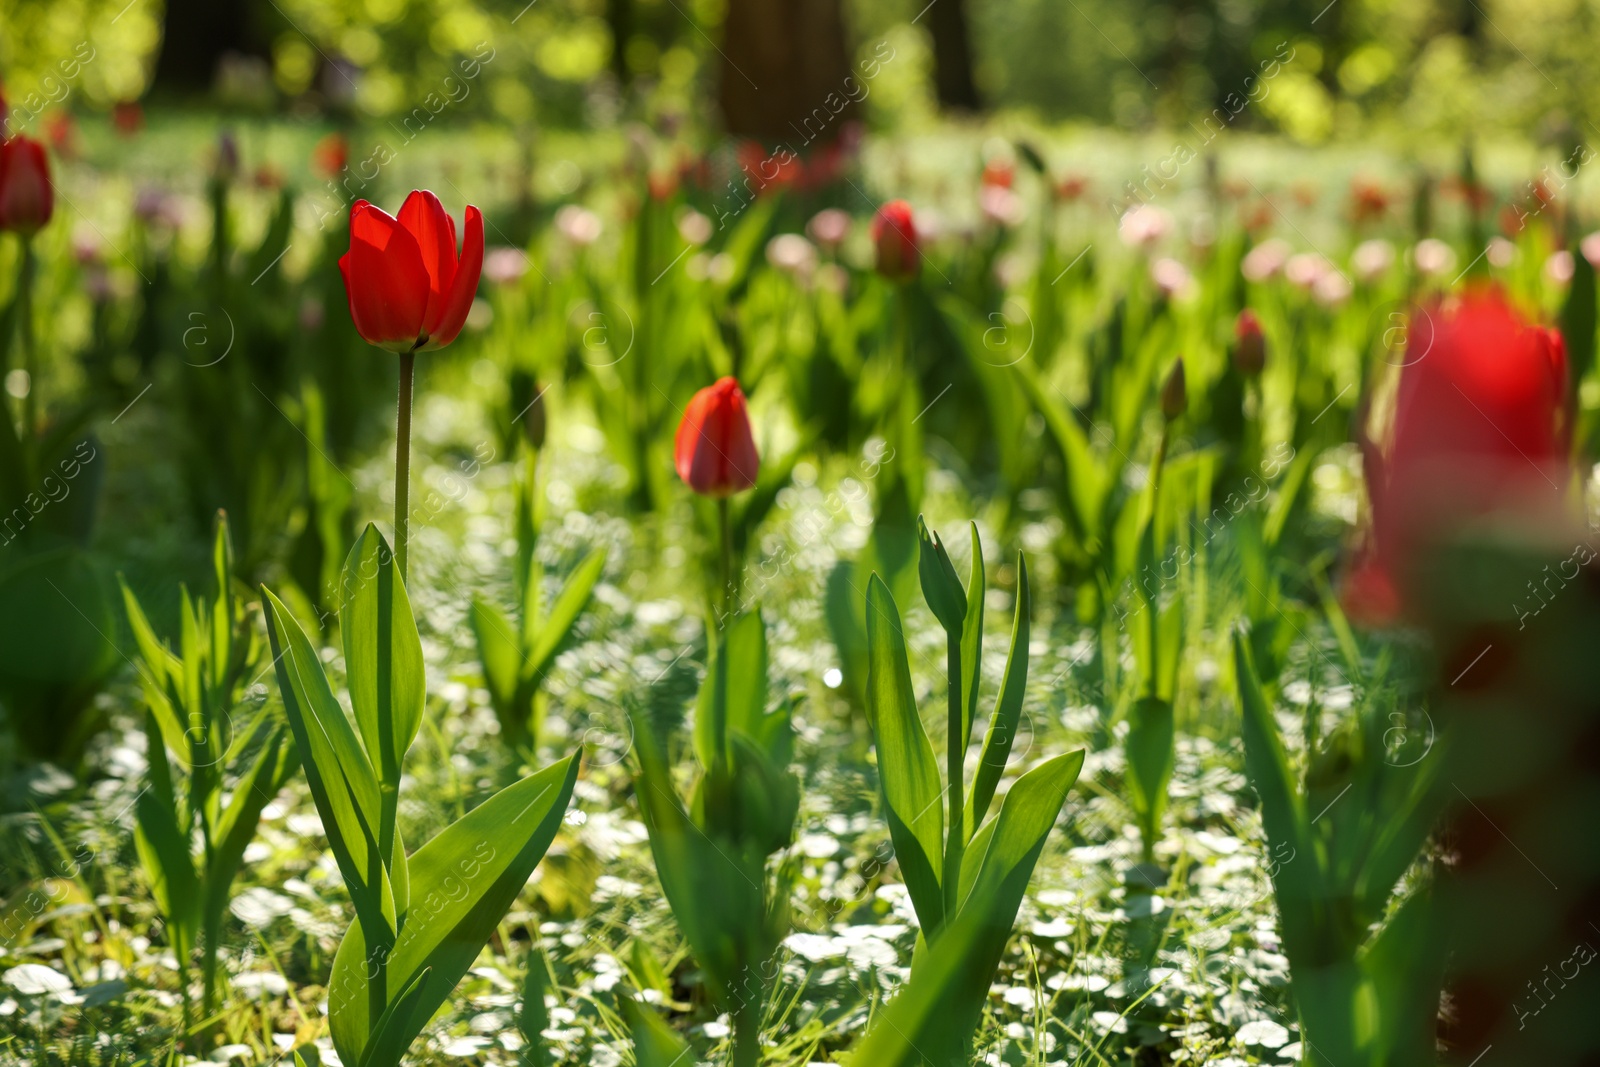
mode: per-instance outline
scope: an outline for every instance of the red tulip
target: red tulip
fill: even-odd
[[[1015,173],[1014,168],[1010,162],[1001,160],[994,160],[985,164],[980,179],[981,184],[987,186],[996,186],[1009,189],[1013,186]]]
[[[1560,333],[1528,324],[1497,291],[1487,290],[1424,306],[1413,314],[1386,453],[1371,439],[1362,441],[1371,509],[1370,543],[1346,590],[1347,607],[1364,622],[1383,623],[1412,612],[1414,580],[1430,553],[1469,527],[1487,522],[1560,525],[1568,476],[1567,365]]]
[[[312,150],[311,163],[313,171],[327,179],[335,179],[342,175],[348,163],[349,148],[347,140],[343,133],[334,130],[317,141]]]
[[[23,135],[19,135],[0,143],[0,230],[7,230],[30,236],[47,224],[53,213],[54,190],[50,179],[49,166],[43,145]]]
[[[753,439],[745,398],[736,380],[731,375],[696,393],[687,406],[676,435],[675,448],[676,469],[683,481],[699,494],[715,497],[724,497],[754,486],[759,469],[759,457]]]
[[[117,132],[124,137],[133,137],[144,127],[144,116],[141,105],[135,100],[125,100],[114,105],[112,115],[113,125]]]
[[[1234,367],[1244,376],[1253,377],[1261,373],[1265,362],[1265,340],[1258,316],[1250,309],[1246,308],[1240,311],[1235,323],[1235,346],[1233,356]]]
[[[483,218],[476,207],[466,207],[464,243],[458,258],[454,222],[431,192],[419,190],[410,194],[396,219],[362,199],[353,204],[350,220],[351,248],[340,260],[352,318],[359,334],[371,344],[396,352],[427,351],[444,347],[457,338],[477,290],[484,252]]]
[[[918,236],[910,206],[905,200],[893,200],[880,207],[871,224],[870,235],[876,248],[876,266],[879,273],[892,281],[901,282],[912,280],[919,272],[921,255]]]

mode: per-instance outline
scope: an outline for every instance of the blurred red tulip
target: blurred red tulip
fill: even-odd
[[[876,249],[876,266],[878,273],[893,281],[902,282],[915,278],[919,272],[921,255],[918,235],[910,206],[905,200],[893,200],[880,207],[871,224],[870,235]]]
[[[1262,371],[1265,361],[1265,340],[1259,319],[1251,309],[1247,308],[1240,311],[1235,323],[1235,346],[1233,356],[1234,367],[1242,374],[1248,377],[1254,377]]]
[[[76,125],[70,112],[63,110],[56,110],[51,113],[44,123],[45,134],[51,148],[60,159],[71,159],[77,155],[77,146]],[[3,117],[4,100],[0,98],[0,117]]]
[[[313,147],[311,155],[311,162],[314,172],[327,179],[334,179],[341,175],[347,166],[349,149],[348,142],[343,133],[336,131],[323,136]]]
[[[980,179],[981,185],[1002,187],[1008,189],[1012,187],[1014,182],[1014,168],[1009,161],[1001,160],[992,160],[985,164]]]
[[[715,497],[724,497],[754,486],[759,469],[759,457],[754,443],[744,395],[736,380],[730,375],[697,392],[686,407],[675,439],[675,460],[678,474],[697,494]]]
[[[52,215],[54,194],[47,157],[42,143],[20,134],[0,144],[0,229],[18,233],[26,237],[31,236],[48,223]]]
[[[364,200],[357,200],[350,214],[350,250],[340,259],[351,315],[359,334],[371,344],[396,352],[435,350],[448,345],[459,334],[476,293],[484,254],[483,220],[476,206],[465,208],[465,241],[458,257],[454,222],[431,192],[419,190],[410,194],[396,219]]]
[[[1387,214],[1391,205],[1391,197],[1382,187],[1373,182],[1361,179],[1352,180],[1350,191],[1350,216],[1357,225],[1382,220]]]
[[[120,101],[113,107],[112,118],[114,129],[123,137],[130,137],[138,133],[144,126],[144,117],[141,105],[135,100]]]
[[[1371,511],[1370,542],[1346,588],[1346,606],[1358,620],[1379,625],[1413,613],[1410,592],[1431,551],[1476,523],[1532,523],[1534,532],[1558,528],[1563,520],[1568,451],[1566,355],[1558,332],[1529,324],[1496,290],[1479,290],[1450,301],[1427,304],[1413,313],[1386,452],[1370,437],[1362,441]]]
[[[1090,181],[1085,175],[1073,174],[1062,179],[1057,185],[1055,191],[1057,198],[1066,201],[1076,201],[1084,195],[1089,187]]]

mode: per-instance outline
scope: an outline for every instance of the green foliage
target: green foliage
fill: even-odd
[[[181,629],[177,654],[157,638],[138,600],[124,582],[121,593],[139,652],[139,673],[145,694],[148,780],[136,803],[136,847],[171,939],[187,1002],[189,969],[194,948],[201,948],[202,1017],[209,1017],[215,1007],[222,979],[218,972],[219,937],[232,886],[263,811],[298,768],[299,758],[286,726],[264,706],[249,714],[240,706],[244,690],[258,668],[261,648],[253,619],[232,590],[233,559],[226,516],[218,514],[212,554],[214,593],[211,599],[192,599],[186,589],[180,592]],[[185,773],[176,776],[170,754]]]
[[[1428,753],[1407,767],[1389,759],[1384,738],[1391,726],[1381,700],[1370,695],[1356,718],[1345,723],[1310,756],[1302,775],[1295,775],[1255,674],[1248,640],[1236,632],[1232,641],[1248,776],[1258,795],[1271,858],[1269,865],[1309,1063],[1313,1052],[1348,1064],[1394,1065],[1424,1062],[1431,1056],[1433,1023],[1443,962],[1439,918],[1426,882],[1403,893],[1396,908],[1397,884],[1416,861],[1443,802],[1442,753]]]
[[[1031,769],[1012,785],[994,818],[982,823],[1010,748],[1026,682],[1028,593],[1026,565],[1018,562],[1019,593],[1006,676],[987,734],[978,774],[968,791],[961,774],[970,728],[963,711],[976,702],[977,663],[963,669],[963,648],[981,649],[981,638],[966,630],[967,612],[981,612],[984,572],[974,526],[972,581],[964,593],[941,544],[923,529],[921,565],[926,597],[942,601],[950,667],[947,675],[950,703],[947,785],[942,786],[935,756],[917,706],[900,614],[888,586],[875,574],[869,582],[867,620],[869,655],[868,706],[886,817],[901,873],[930,951],[914,960],[912,982],[867,1038],[854,1063],[911,1062],[918,1056],[937,1064],[963,1063],[1023,895],[1047,837],[1083,764],[1082,750],[1052,758]]]
[[[736,1034],[735,1063],[754,1064],[763,1011],[775,972],[774,954],[789,930],[789,898],[795,874],[790,863],[769,871],[768,858],[791,844],[799,809],[799,783],[788,768],[793,753],[789,701],[768,708],[766,632],[758,610],[734,616],[718,637],[697,704],[693,747],[700,772],[686,803],[678,794],[662,742],[647,715],[634,713],[634,730],[638,769],[634,784],[662,887],[716,1006],[733,1017]],[[658,1027],[643,1026],[647,1046],[665,1051]]]
[[[335,698],[314,647],[277,597],[263,589],[269,636],[286,713],[305,762],[306,778],[357,916],[339,946],[329,984],[329,1020],[340,1058],[366,1067],[393,1067],[468,970],[550,845],[561,823],[579,768],[571,756],[491,796],[407,857],[396,824],[403,759],[422,720],[425,689],[419,639],[404,585],[385,539],[370,524],[346,560],[340,621],[345,638],[349,685],[358,733]]]

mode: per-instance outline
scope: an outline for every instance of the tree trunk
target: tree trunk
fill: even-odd
[[[731,0],[725,20],[719,101],[727,131],[735,136],[755,139],[769,145],[780,142],[799,148],[810,143],[832,141],[855,107],[849,79],[852,73],[846,41],[840,0]]]
[[[977,111],[981,109],[982,104],[973,76],[971,43],[964,0],[934,0],[926,10],[925,15],[933,41],[936,91],[939,104],[945,110]]]

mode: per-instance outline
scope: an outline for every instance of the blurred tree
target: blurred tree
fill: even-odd
[[[973,76],[972,51],[964,0],[933,0],[926,9],[929,29],[932,38],[935,63],[935,88],[940,106],[945,109],[973,111],[981,108],[982,104]]]
[[[153,80],[155,90],[176,93],[205,92],[212,88],[220,61],[229,54],[269,59],[270,53],[265,35],[261,31],[260,4],[254,0],[234,0],[220,4],[212,0],[166,0],[162,42]]]
[[[840,0],[730,0],[725,20],[719,100],[727,132],[767,143],[792,141],[798,137],[808,142],[832,140],[854,107],[844,81],[851,73]]]

